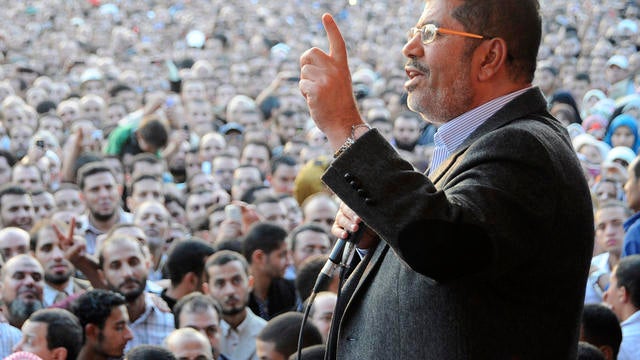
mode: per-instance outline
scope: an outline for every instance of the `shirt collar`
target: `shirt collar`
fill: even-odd
[[[145,310],[143,314],[137,319],[132,323],[135,324],[144,323],[149,316],[155,311],[160,311],[160,310],[156,308],[155,303],[154,305],[153,300],[150,299],[150,294],[145,292],[144,294],[145,298]]]
[[[227,336],[232,330],[238,333],[242,333],[246,329],[248,328],[250,323],[252,322],[252,318],[256,316],[250,309],[249,306],[245,307],[246,313],[245,319],[235,328],[232,328],[230,324],[223,319],[221,322],[221,327],[225,336]]]
[[[497,98],[492,100],[473,109],[445,123],[439,127],[434,136],[434,142],[436,146],[442,146],[446,148],[448,154],[452,154],[476,129],[505,105],[518,96],[530,89],[530,86]]]
[[[58,290],[45,283],[43,295],[44,296],[45,304],[53,304],[57,295],[59,292]],[[73,278],[70,278],[68,284],[62,291],[68,296],[74,294],[74,287]]]

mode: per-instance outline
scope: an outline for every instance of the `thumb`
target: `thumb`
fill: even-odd
[[[325,13],[322,18],[323,25],[327,33],[327,37],[329,42],[329,55],[338,61],[346,63],[347,59],[347,55],[345,43],[344,39],[333,17],[329,14]]]

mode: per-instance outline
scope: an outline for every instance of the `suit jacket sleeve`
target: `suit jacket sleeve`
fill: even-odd
[[[576,183],[581,184],[575,177],[577,161],[565,138],[538,121],[523,119],[494,130],[477,139],[461,153],[444,178],[435,184],[425,175],[415,171],[410,164],[403,160],[375,129],[368,132],[331,164],[322,180],[377,233],[414,270],[440,282],[479,272],[495,276],[536,261],[543,252],[549,249],[549,240],[563,235],[555,232],[559,228],[562,214],[557,211],[561,201],[574,201]],[[562,171],[563,164],[569,164],[571,168],[567,173]],[[577,206],[585,205],[583,197]]]

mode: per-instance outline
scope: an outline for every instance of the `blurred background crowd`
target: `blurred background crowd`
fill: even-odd
[[[39,313],[49,307],[75,310],[84,338],[75,355],[81,358],[118,357],[139,344],[164,345],[175,353],[186,346],[171,344],[198,338],[191,332],[168,335],[183,322],[174,306],[194,291],[184,309],[213,311],[205,341],[211,346],[205,358],[251,359],[263,354],[271,343],[283,360],[292,354],[286,329],[300,320],[288,311],[300,310],[335,238],[329,233],[339,202],[319,180],[333,156],[323,133],[314,126],[298,88],[300,55],[311,46],[329,50],[320,18],[325,11],[334,14],[347,43],[354,91],[362,115],[417,169],[424,171],[430,163],[436,127],[406,108],[404,60],[401,50],[423,4],[420,0],[385,1],[145,0],[35,0],[4,2],[0,17],[0,192],[0,237],[3,322],[0,328],[0,358],[21,350],[47,357],[30,347],[19,331],[64,315]],[[640,145],[639,121],[640,111],[640,3],[626,0],[540,0],[544,33],[535,81],[547,98],[550,112],[567,127],[593,193],[596,234],[593,264],[585,304],[606,302],[610,273],[622,257],[640,252],[640,222],[634,226],[640,206],[636,155]],[[308,345],[321,344],[327,333],[337,289],[333,284],[319,297]],[[97,323],[101,335],[111,310],[126,305],[126,319],[120,344],[106,351],[103,337],[91,338],[87,325]],[[108,316],[81,317],[90,304],[104,304]],[[623,325],[628,316],[616,314]]]

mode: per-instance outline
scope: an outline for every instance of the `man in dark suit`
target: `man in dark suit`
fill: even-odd
[[[344,39],[331,15],[322,16],[330,45],[328,54],[314,47],[302,55],[300,88],[316,124],[326,135],[337,156],[322,179],[343,201],[331,232],[341,238],[361,227],[366,227],[359,245],[365,254],[346,282],[337,305],[327,350],[329,359],[397,358],[402,359],[561,359],[576,358],[579,320],[593,241],[593,219],[588,188],[564,128],[546,112],[546,101],[539,90],[531,87],[541,33],[539,6],[537,0],[427,0],[422,14],[403,49],[409,80],[405,83],[409,107],[430,122],[441,124],[435,137],[436,147],[428,176],[419,173],[399,157],[375,129],[368,129],[359,114],[353,97]]]

